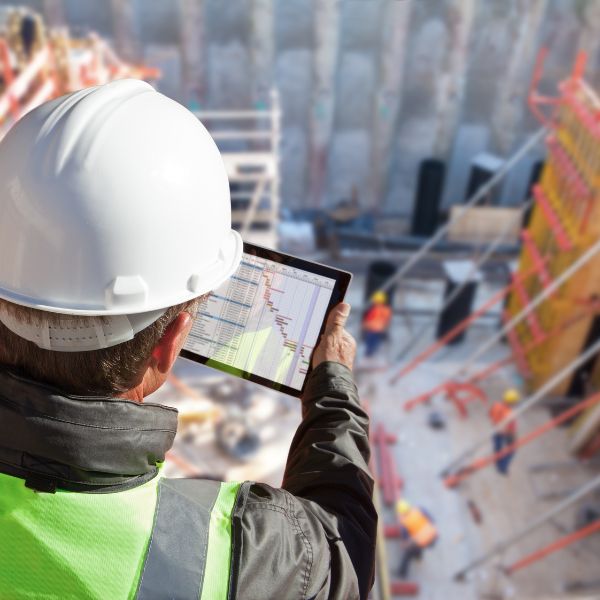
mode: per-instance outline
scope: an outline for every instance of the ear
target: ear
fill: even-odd
[[[181,312],[177,316],[170,324],[152,352],[152,358],[154,359],[156,368],[161,374],[166,374],[170,371],[182,348],[191,329],[193,322],[191,315],[186,312]]]

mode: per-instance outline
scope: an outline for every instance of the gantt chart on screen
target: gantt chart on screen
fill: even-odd
[[[186,349],[230,366],[299,390],[303,385],[312,351],[317,342],[320,330],[335,284],[335,280],[259,257],[244,254],[240,267],[232,277],[202,302],[186,345]]]

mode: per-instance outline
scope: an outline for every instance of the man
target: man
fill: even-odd
[[[437,530],[430,515],[425,510],[412,506],[406,499],[400,499],[396,505],[396,510],[403,536],[407,541],[401,561],[399,569],[399,575],[405,579],[408,575],[410,564],[414,559],[420,560],[424,549],[432,546],[437,540],[438,535]]]
[[[257,483],[165,479],[159,471],[177,430],[177,411],[144,400],[165,382],[190,330],[198,299],[229,277],[240,263],[241,237],[231,229],[228,182],[222,160],[212,139],[194,116],[141,81],[125,80],[75,93],[42,105],[19,121],[0,144],[0,570],[0,598],[195,599],[366,598],[373,581],[376,516],[371,499],[373,482],[369,473],[368,419],[360,405],[351,373],[355,343],[343,328],[350,308],[343,303],[333,310],[312,359],[313,367],[302,402],[302,421],[291,445],[281,490]]]
[[[496,426],[513,416],[513,412],[511,406],[520,401],[520,393],[515,389],[509,389],[504,392],[503,401],[496,401],[490,409],[489,414],[492,424]],[[494,453],[499,453],[514,443],[516,437],[517,425],[515,420],[512,420],[495,433],[492,440]],[[503,475],[508,475],[509,467],[514,455],[514,451],[500,455],[496,461],[496,468],[499,473]]]
[[[388,303],[388,299],[387,294],[383,291],[379,290],[374,293],[371,298],[371,305],[363,316],[362,328],[363,332],[363,337],[366,349],[365,355],[368,357],[374,356],[387,336],[392,317],[392,310]]]

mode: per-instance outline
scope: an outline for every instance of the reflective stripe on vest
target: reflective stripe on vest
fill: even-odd
[[[231,517],[240,484],[186,479],[162,479],[159,484],[154,524],[137,596],[138,600],[161,600],[166,598],[212,600],[227,599],[231,559]]]
[[[0,597],[15,600],[34,598],[84,598],[91,600],[149,598],[153,597],[201,600],[227,599],[231,558],[231,517],[240,485],[202,480],[170,480],[159,477],[134,488],[113,493],[78,493],[59,490],[55,493],[39,493],[25,487],[23,479],[0,473]],[[183,549],[190,552],[191,575],[182,572]],[[158,591],[167,581],[171,586],[167,594]],[[161,587],[148,591],[149,582]]]
[[[434,541],[437,536],[437,532],[434,526],[426,516],[418,508],[411,508],[409,512],[401,517],[401,524],[408,532],[412,540],[420,546],[425,547]]]

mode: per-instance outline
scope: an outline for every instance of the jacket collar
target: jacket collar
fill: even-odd
[[[128,400],[105,397],[85,397],[66,395],[51,387],[27,379],[11,371],[0,368],[0,472],[25,479],[27,486],[42,491],[53,492],[56,488],[89,492],[112,492],[137,486],[153,478],[173,442],[177,427],[177,409],[150,403],[138,403]]]

